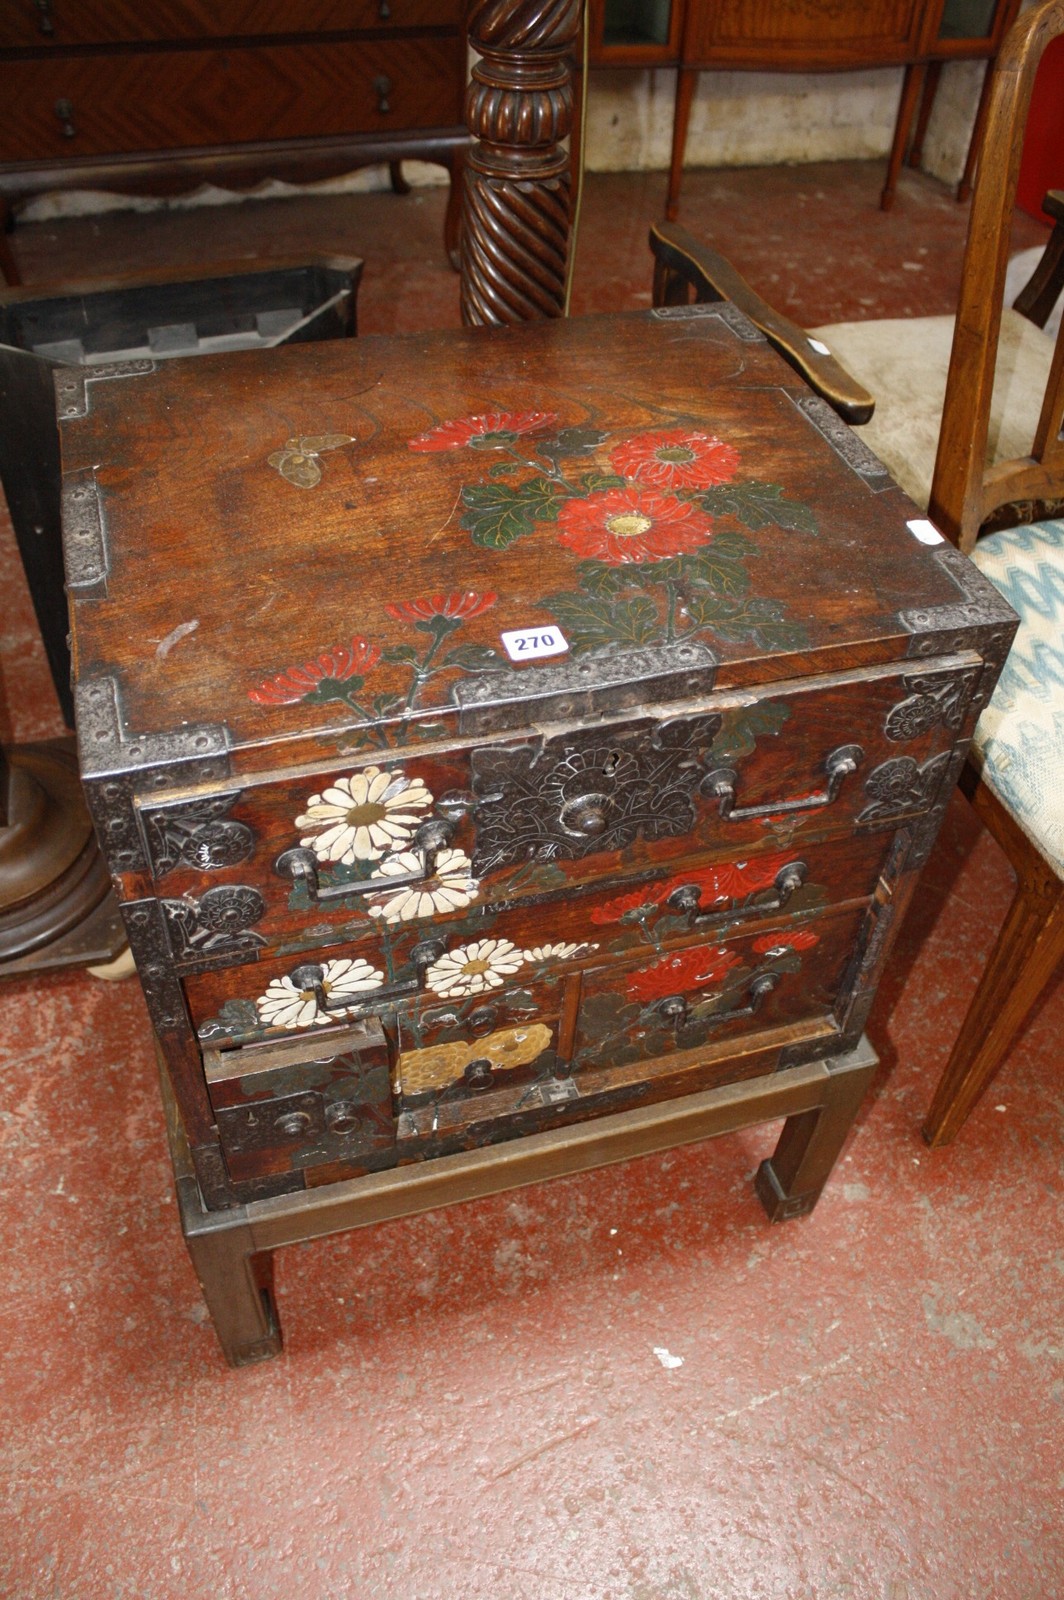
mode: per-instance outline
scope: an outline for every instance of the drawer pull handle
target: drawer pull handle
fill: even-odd
[[[275,871],[296,883],[305,883],[310,901],[325,902],[373,893],[383,889],[395,889],[423,882],[435,874],[437,853],[448,844],[455,828],[449,821],[433,819],[422,824],[413,836],[414,853],[420,857],[418,868],[407,874],[387,876],[377,875],[358,881],[322,887],[319,880],[318,861],[311,849],[299,847],[283,852],[275,861]]]
[[[829,753],[824,764],[829,781],[825,790],[799,799],[775,801],[760,805],[736,808],[735,803],[738,775],[734,769],[719,769],[709,774],[703,782],[703,792],[719,800],[719,816],[726,821],[736,821],[774,814],[802,812],[827,806],[835,802],[845,778],[855,772],[864,758],[864,751],[858,744],[839,746]]]
[[[720,920],[730,922],[741,917],[759,917],[783,908],[794,893],[804,885],[808,869],[805,861],[797,860],[787,864],[779,870],[774,880],[776,893],[773,898],[738,907],[700,906],[701,888],[695,884],[682,885],[669,896],[666,904],[672,909],[687,917],[689,925],[693,927]]]
[[[373,80],[373,87],[378,96],[378,114],[383,115],[390,115],[391,108],[389,97],[393,87],[392,82],[385,74],[379,74]]]
[[[772,992],[779,982],[779,974],[767,973],[756,976],[750,983],[747,1004],[728,1008],[707,1018],[699,1019],[706,1026],[712,1026],[757,1014],[768,995]],[[667,996],[656,1003],[654,1009],[678,1032],[688,1020],[689,1008],[687,999],[681,995]]]
[[[67,98],[60,98],[55,102],[54,111],[61,124],[62,133],[65,138],[74,138],[76,134],[76,129],[73,122],[73,110],[72,103]]]
[[[324,988],[324,968],[318,963],[305,963],[293,969],[289,975],[292,985],[305,993],[313,993],[319,1011],[325,1013],[351,1013],[357,1010],[376,1011],[382,1003],[418,994],[424,990],[426,970],[446,951],[445,940],[432,940],[419,943],[410,953],[410,962],[414,969],[413,974],[388,986],[368,991],[364,1001],[352,1003],[349,994],[333,999]]]
[[[39,32],[44,35],[53,35],[55,31],[51,0],[35,0],[38,17],[38,24]]]

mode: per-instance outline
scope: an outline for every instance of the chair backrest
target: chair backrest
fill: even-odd
[[[1031,456],[985,468],[985,460],[1012,219],[1027,114],[1037,67],[1047,44],[1064,30],[1064,0],[1050,0],[1021,15],[1010,31],[993,70],[985,135],[973,199],[942,423],[930,501],[931,518],[963,549],[970,552],[982,523],[998,508],[1016,502],[1047,503],[1064,498],[1064,336],[1059,336]]]

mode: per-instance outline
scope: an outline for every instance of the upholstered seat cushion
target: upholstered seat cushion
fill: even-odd
[[[813,331],[854,378],[867,388],[877,401],[872,421],[856,431],[921,507],[927,508],[938,442],[954,324],[952,316],[832,324]],[[1014,310],[1004,310],[988,436],[987,464],[1030,454],[1054,348],[1053,340]]]
[[[971,753],[986,780],[1039,850],[1064,878],[1064,521],[1047,521],[988,535],[977,542],[973,559],[1021,617],[1020,628],[991,701],[979,720]]]

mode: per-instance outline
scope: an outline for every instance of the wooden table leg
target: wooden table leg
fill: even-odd
[[[911,168],[918,169],[922,163],[923,148],[941,77],[943,65],[942,61],[933,61],[928,66],[920,99],[920,105],[912,142],[907,159],[907,165]]]
[[[983,140],[988,112],[993,63],[989,60],[986,65],[983,83],[963,174],[958,185],[956,197],[959,202],[967,201],[971,194],[975,172]]]
[[[924,64],[916,63],[906,67],[903,82],[892,147],[888,163],[887,177],[881,194],[880,209],[887,212],[892,209],[898,177],[908,143],[916,101],[924,78]]]
[[[224,1355],[231,1366],[245,1366],[271,1357],[281,1352],[282,1338],[273,1287],[273,1253],[256,1249],[252,1229],[240,1207],[235,1212],[204,1212],[194,1178],[179,1177],[177,1187],[183,1233]]]
[[[846,1140],[860,1104],[878,1064],[863,1041],[855,1051],[832,1062],[822,1105],[790,1116],[785,1123],[773,1156],[760,1164],[754,1186],[771,1221],[782,1221],[811,1212]]]
[[[685,67],[678,71],[675,101],[671,154],[666,205],[666,220],[673,221],[677,220],[690,113],[699,77],[699,70]]]

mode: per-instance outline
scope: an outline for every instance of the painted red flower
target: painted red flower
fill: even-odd
[[[616,471],[625,477],[636,478],[659,489],[706,488],[731,481],[739,465],[739,451],[712,435],[681,428],[675,428],[637,435],[622,442],[610,453],[610,461]]]
[[[448,420],[409,441],[409,449],[421,452],[435,452],[472,446],[479,448],[499,448],[513,442],[514,438],[555,425],[558,419],[556,414],[551,412],[530,411],[521,413],[499,412]]]
[[[657,493],[626,488],[608,490],[569,500],[563,504],[558,516],[559,540],[584,559],[601,559],[613,564],[644,563],[695,551],[712,538],[712,520],[690,502]]]
[[[655,906],[660,904],[664,891],[661,885],[647,884],[641,888],[607,900],[592,909],[590,915],[591,921],[600,925],[620,921],[626,914],[635,910],[642,906]]]
[[[435,616],[465,620],[478,616],[495,604],[498,595],[493,592],[479,593],[475,591],[467,591],[438,594],[387,604],[384,609],[393,617],[399,620],[427,620]]]
[[[260,705],[280,705],[296,703],[317,690],[323,681],[342,682],[368,672],[380,659],[380,649],[362,636],[353,636],[350,645],[339,646],[312,661],[292,667],[249,691],[249,699]]]
[[[808,949],[819,943],[819,936],[807,930],[799,929],[790,931],[768,934],[754,941],[752,947],[755,952],[763,954],[786,947],[796,950]]]
[[[691,989],[719,983],[731,969],[740,964],[740,955],[723,947],[711,948],[700,947],[668,956],[652,965],[630,973],[627,980],[628,993],[632,998],[645,1003],[670,995],[684,993]]]

